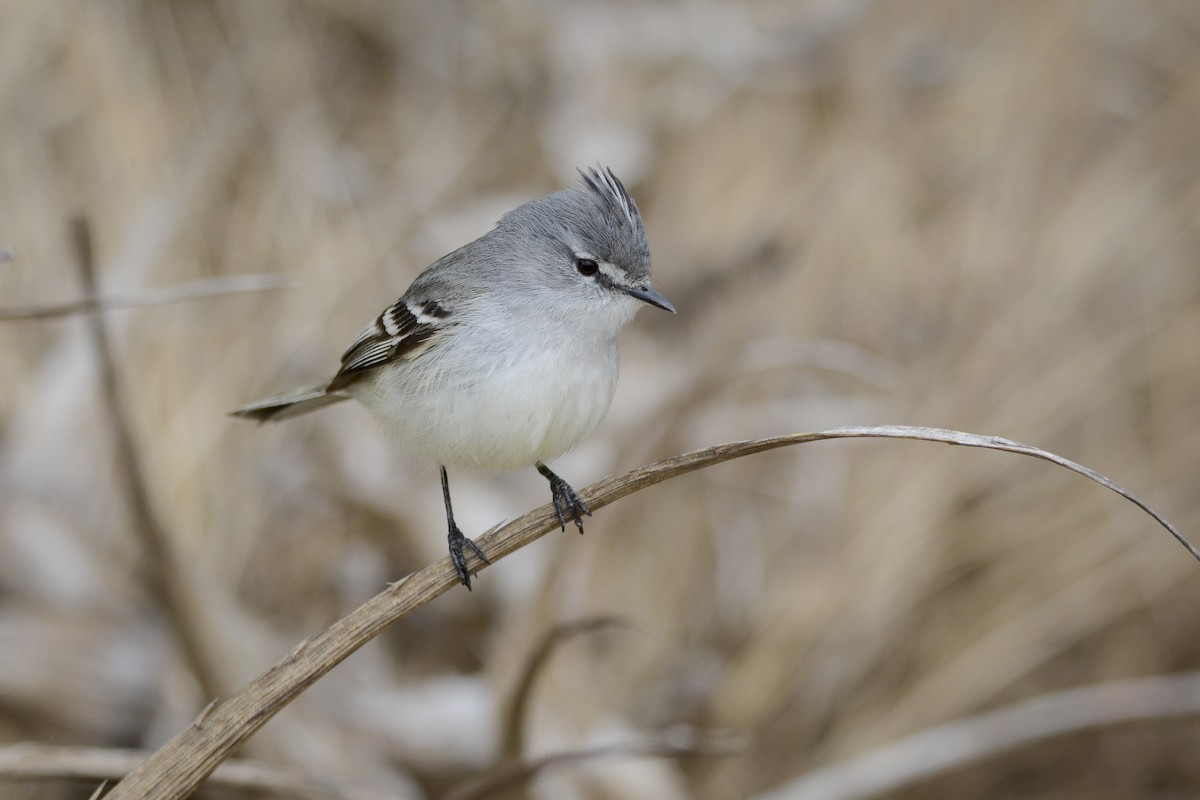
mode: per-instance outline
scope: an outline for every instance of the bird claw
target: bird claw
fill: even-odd
[[[467,567],[467,560],[464,554],[464,547],[469,548],[484,564],[491,565],[490,561],[472,539],[465,536],[455,524],[451,522],[448,535],[449,551],[460,582],[470,591],[471,587],[471,575]]]
[[[553,502],[561,530],[565,532],[566,523],[568,518],[573,520],[578,528],[580,535],[584,532],[582,520],[583,515],[591,516],[591,512],[572,487],[564,480],[556,475],[548,476],[552,494]]]

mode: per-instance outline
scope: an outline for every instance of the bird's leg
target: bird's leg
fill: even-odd
[[[454,520],[448,484],[447,472],[444,466],[440,466],[440,472],[449,531],[448,535],[449,551],[460,581],[469,591],[471,587],[470,574],[467,569],[467,562],[463,552],[464,546],[469,547],[474,554],[486,565],[491,563],[478,546],[461,532]]]
[[[582,515],[590,516],[591,512],[572,487],[540,461],[536,463],[537,471],[549,481],[554,505],[561,528],[564,532],[567,519],[572,519],[578,527],[580,535],[584,530],[582,520]]]

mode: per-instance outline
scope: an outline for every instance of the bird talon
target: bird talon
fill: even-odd
[[[566,481],[551,472],[548,477],[551,485],[552,497],[561,530],[565,532],[565,526],[568,518],[574,522],[582,535],[584,531],[582,520],[583,515],[591,516],[591,511],[574,490]]]
[[[471,549],[474,554],[486,565],[491,565],[492,562],[486,557],[481,549],[472,539],[464,537],[464,544]]]
[[[471,575],[467,566],[467,560],[464,554],[464,547],[469,548],[484,564],[491,565],[490,561],[475,542],[471,539],[465,536],[457,526],[451,523],[448,537],[450,554],[460,582],[470,591],[471,587]]]

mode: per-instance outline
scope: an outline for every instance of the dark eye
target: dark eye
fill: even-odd
[[[587,276],[595,275],[599,269],[599,265],[595,260],[588,258],[576,258],[576,267],[580,274]]]

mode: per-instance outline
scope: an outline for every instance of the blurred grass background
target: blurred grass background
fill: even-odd
[[[226,695],[389,582],[444,555],[444,522],[435,469],[411,462],[354,406],[259,430],[223,416],[241,403],[328,376],[351,338],[431,260],[483,232],[509,207],[573,181],[576,166],[610,164],[638,199],[647,222],[657,284],[681,314],[643,313],[624,337],[622,382],[609,417],[591,441],[553,466],[577,486],[658,458],[728,440],[848,424],[905,423],[998,434],[1047,448],[1102,471],[1146,498],[1195,539],[1200,527],[1200,4],[1179,2],[705,2],[67,2],[0,1],[0,240],[16,257],[0,267],[3,308],[79,298],[66,221],[86,212],[95,231],[101,292],[128,293],[204,278],[267,272],[288,277],[290,289],[107,314],[152,498],[182,565],[207,676],[195,674],[152,587],[155,571],[125,506],[86,326],[81,317],[0,326],[0,740],[153,748],[190,723],[216,685]],[[845,441],[767,454],[681,478],[599,512],[584,536],[552,535],[481,574],[475,591],[446,594],[349,660],[250,740],[244,754],[404,796],[434,796],[493,763],[500,711],[541,638],[557,623],[614,614],[632,623],[562,645],[535,691],[526,756],[621,740],[679,724],[748,732],[744,755],[720,759],[600,761],[547,773],[532,786],[535,798],[751,798],[802,774],[950,719],[1075,686],[1194,669],[1200,661],[1197,566],[1137,509],[1079,477],[1030,459],[919,443]],[[888,795],[896,797],[1183,797],[1200,795],[1195,721],[1126,725],[1027,746]],[[454,479],[459,524],[476,532],[546,501],[544,481],[532,473]],[[7,783],[3,797],[87,797],[91,786]]]

